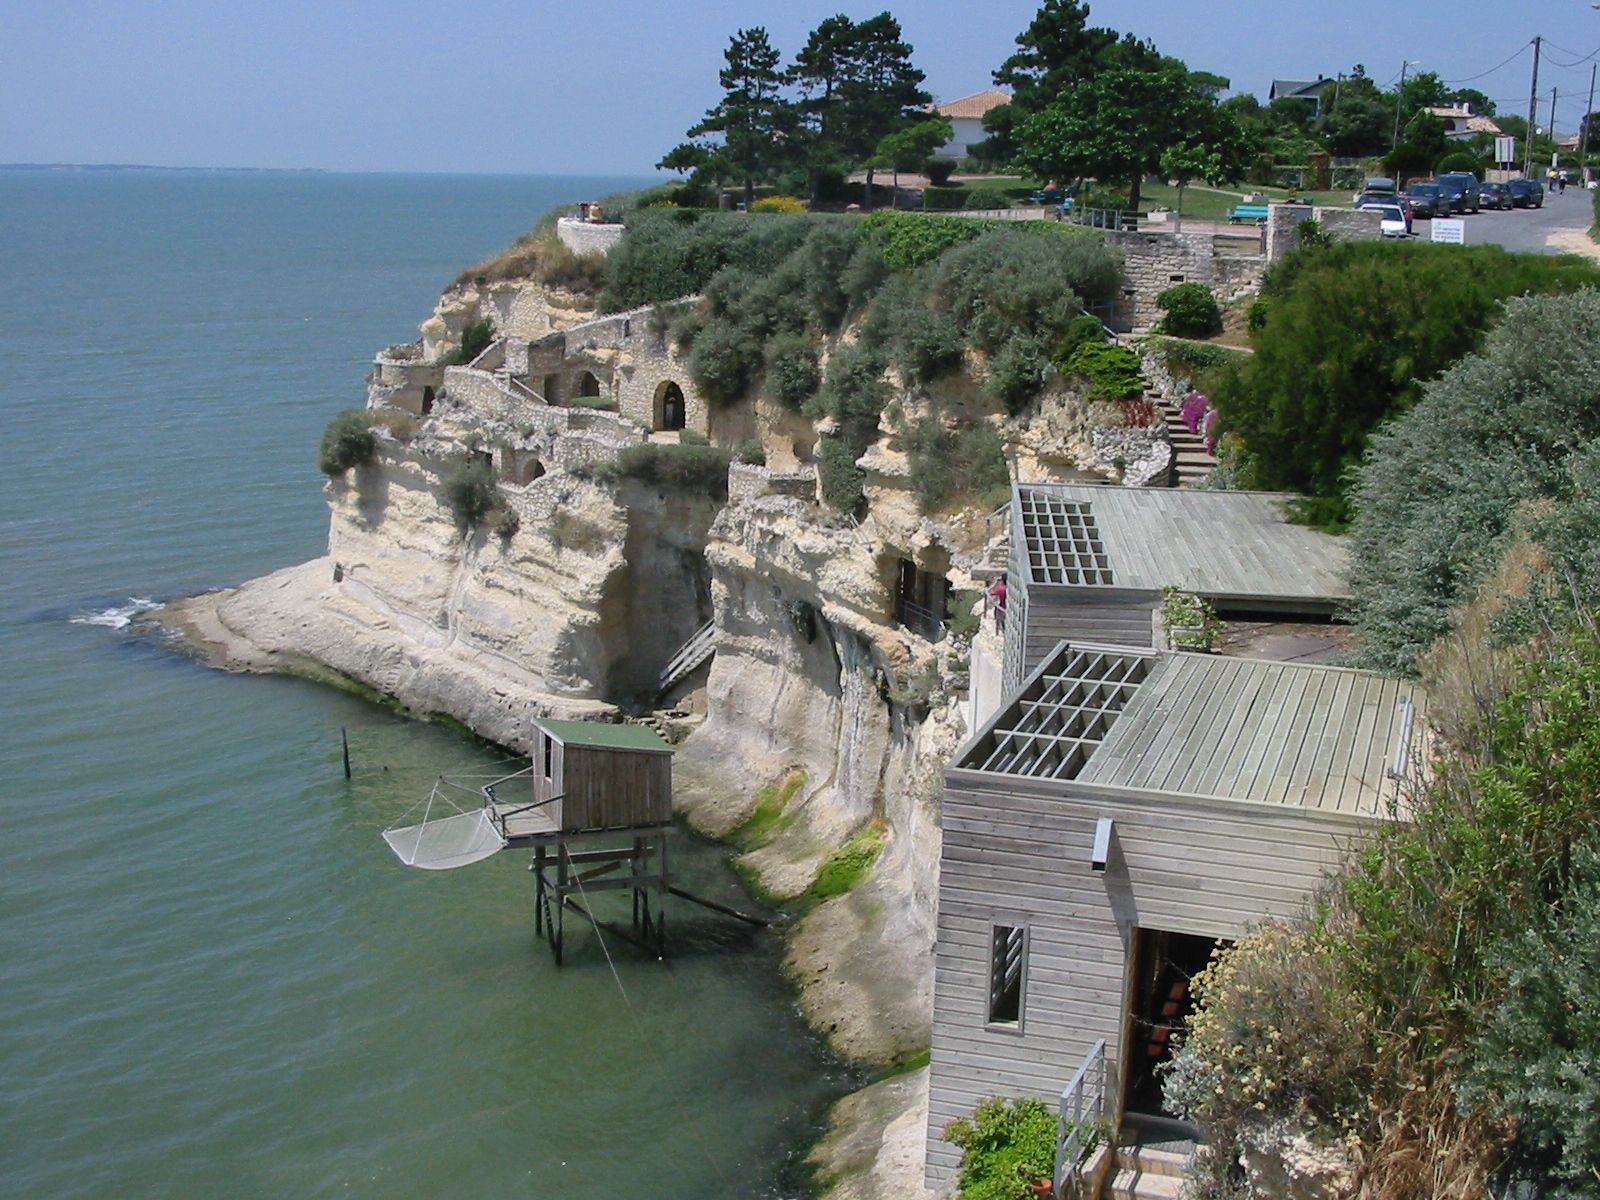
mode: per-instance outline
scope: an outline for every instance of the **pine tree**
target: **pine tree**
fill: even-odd
[[[726,95],[688,134],[691,139],[720,134],[721,146],[690,142],[676,148],[661,162],[668,165],[688,165],[694,160],[717,163],[743,182],[747,207],[753,202],[756,180],[766,177],[781,164],[797,121],[794,107],[783,95],[784,76],[778,69],[780,57],[762,26],[735,32],[725,53],[726,65],[718,77]]]

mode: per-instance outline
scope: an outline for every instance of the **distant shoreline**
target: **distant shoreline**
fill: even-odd
[[[50,163],[0,163],[0,171],[75,172],[184,172],[207,173],[327,173],[325,168],[310,167],[278,168],[242,166],[177,166],[107,163],[102,164]]]

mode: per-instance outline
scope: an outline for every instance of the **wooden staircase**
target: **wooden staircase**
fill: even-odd
[[[661,672],[658,683],[658,695],[664,696],[689,674],[709,659],[715,653],[715,623],[709,621],[693,633],[672,657]]]
[[[1191,486],[1218,465],[1217,458],[1206,450],[1203,436],[1188,431],[1178,407],[1165,401],[1158,394],[1150,393],[1146,396],[1155,406],[1158,417],[1164,421],[1173,450],[1172,486]]]

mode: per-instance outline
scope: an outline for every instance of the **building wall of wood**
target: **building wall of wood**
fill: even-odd
[[[1150,648],[1155,644],[1154,612],[1158,599],[1149,592],[1101,588],[1092,589],[1048,588],[1036,586],[1030,592],[1022,659],[1022,678],[1026,678],[1061,641]]]
[[[562,782],[565,789],[558,824],[565,831],[634,827],[668,823],[671,819],[671,754],[576,745],[563,747]]]
[[[946,775],[938,923],[927,1176],[933,1184],[949,1179],[960,1153],[941,1138],[945,1125],[991,1095],[1037,1097],[1053,1105],[1095,1042],[1105,1038],[1116,1078],[1120,1080],[1134,928],[1157,929],[1212,938],[1236,938],[1266,918],[1298,915],[1330,868],[1373,827],[1371,823],[1286,808],[1094,793],[1087,787],[952,770]],[[1023,924],[1029,929],[1022,1020],[1017,1030],[986,1027],[991,929],[995,923]],[[1097,820],[1114,819],[1112,851],[1105,874],[1093,873],[1090,864]]]

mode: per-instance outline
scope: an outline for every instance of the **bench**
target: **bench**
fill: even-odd
[[[1229,210],[1228,218],[1230,223],[1239,223],[1247,221],[1253,221],[1264,224],[1268,216],[1268,206],[1264,204],[1239,204]]]

